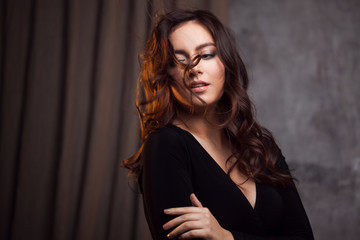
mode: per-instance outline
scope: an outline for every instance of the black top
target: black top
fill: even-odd
[[[171,125],[154,131],[145,142],[141,157],[143,166],[139,178],[139,184],[143,197],[145,213],[152,235],[154,239],[167,239],[166,235],[172,230],[164,231],[162,225],[174,217],[162,213],[165,208],[192,206],[189,194],[194,193],[202,204],[209,209],[222,227],[232,232],[234,239],[313,239],[311,227],[297,190],[293,188],[277,188],[270,186],[256,183],[256,201],[254,209],[238,187],[190,133],[180,128]],[[280,153],[276,166],[280,169],[288,169],[287,165],[283,156]]]

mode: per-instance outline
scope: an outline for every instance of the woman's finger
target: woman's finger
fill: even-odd
[[[200,213],[195,213],[197,214],[190,213],[192,214],[184,214],[169,221],[163,225],[163,229],[166,230],[173,228],[187,221],[193,221],[200,220],[202,216]]]
[[[202,208],[196,207],[180,207],[178,208],[174,208],[164,209],[164,213],[168,215],[176,215],[190,213],[199,213],[203,211]]]
[[[203,207],[201,203],[198,199],[194,193],[193,192],[190,196],[190,199],[193,205],[193,206],[198,207]]]
[[[202,223],[198,221],[188,221],[183,223],[177,227],[166,236],[170,239],[171,239],[184,233],[191,230],[200,229],[203,227]]]
[[[188,239],[201,238],[205,238],[205,236],[207,236],[203,229],[194,229],[196,230],[191,230],[184,233],[179,236],[178,239]]]

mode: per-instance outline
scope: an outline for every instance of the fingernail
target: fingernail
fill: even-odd
[[[172,210],[169,209],[164,209],[164,213],[168,213]]]
[[[171,238],[171,234],[170,233],[166,236],[170,239]]]
[[[165,230],[167,229],[167,225],[165,223],[163,226],[164,231]]]

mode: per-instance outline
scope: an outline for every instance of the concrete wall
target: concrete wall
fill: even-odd
[[[359,239],[360,231],[360,88],[360,0],[304,0],[300,1],[280,0],[231,0],[230,5],[230,27],[235,32],[240,50],[248,68],[251,80],[250,94],[256,106],[259,121],[273,132],[290,166],[295,169],[294,174],[300,181],[299,190],[312,225],[316,239]]]

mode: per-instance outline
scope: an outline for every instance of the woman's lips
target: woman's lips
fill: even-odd
[[[209,83],[208,85],[206,82],[199,81],[195,81],[190,84],[190,86],[192,91],[196,93],[200,93],[206,91],[208,87]]]

